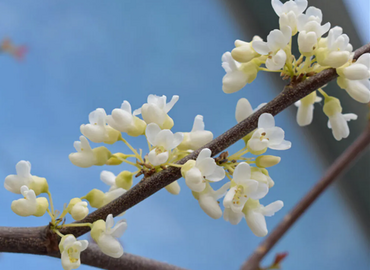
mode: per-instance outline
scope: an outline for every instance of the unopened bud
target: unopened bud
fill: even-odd
[[[95,148],[92,150],[96,158],[96,163],[93,165],[101,166],[106,164],[106,163],[112,155],[111,153],[106,147],[103,146]]]
[[[71,215],[74,220],[81,220],[86,217],[89,212],[88,208],[87,207],[87,203],[80,200],[82,199],[79,198],[75,198],[71,199],[69,204],[68,207],[68,211]]]
[[[186,172],[193,168],[194,166],[195,168],[196,161],[194,160],[188,160],[181,168],[181,173],[184,178],[185,178]]]
[[[123,171],[119,174],[118,174],[115,180],[116,186],[123,189],[128,190],[130,189],[133,183],[133,173],[128,171]]]
[[[90,191],[85,197],[86,200],[90,202],[89,203],[92,207],[97,208],[99,208],[103,206],[104,204],[104,196],[105,196],[104,192],[101,191],[97,189],[94,189]]]
[[[122,160],[127,158],[129,156],[122,153],[116,153],[112,155],[106,163],[106,165],[119,165],[123,162]]]
[[[263,155],[265,156],[260,156],[256,158],[256,166],[262,168],[266,168],[271,167],[278,164],[280,162],[281,158],[277,156],[267,155]]]
[[[49,206],[48,200],[44,197],[41,197],[36,199],[37,203],[37,209],[35,213],[33,215],[37,217],[40,217],[44,215],[47,210]]]

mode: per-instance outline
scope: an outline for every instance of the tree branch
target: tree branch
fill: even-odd
[[[335,69],[329,69],[321,72],[300,83],[286,86],[282,92],[273,100],[256,112],[205,146],[211,150],[214,156],[241,139],[256,128],[259,116],[263,113],[269,113],[275,115],[287,108],[295,102],[321,87],[337,77]],[[58,256],[58,248],[59,236],[49,230],[49,226],[44,227],[26,228],[14,228],[0,227],[0,252],[7,252],[26,253],[43,255]],[[84,219],[76,223],[91,223],[99,219],[106,219],[107,214],[112,214],[116,216],[125,211],[181,177],[180,168],[171,167],[163,171],[150,177],[144,179],[123,195],[105,206],[91,213]],[[126,260],[125,262],[120,261],[119,265],[123,264],[127,266],[126,270],[147,269],[171,269],[176,270],[181,268],[132,255],[127,254],[117,260]],[[115,260],[95,251],[97,248],[93,245],[89,250],[93,252],[81,252],[82,259],[90,265],[104,268],[108,265],[113,267],[109,269],[115,269]],[[68,227],[60,231],[64,234],[73,234],[77,237],[89,231],[89,227]],[[357,50],[356,49],[354,59],[365,53],[370,52],[370,42]],[[198,149],[178,162],[178,164],[184,164],[187,160],[196,158],[201,149]]]
[[[44,226],[42,227],[26,227],[22,228],[18,227],[0,227],[0,252],[25,253],[39,255],[47,255],[53,257],[60,258],[60,255],[58,247],[58,237]],[[97,244],[90,242],[88,248],[81,253],[81,262],[84,264],[104,269],[108,269],[112,270],[116,269],[135,270],[186,270],[176,266],[131,254],[126,253],[121,257],[117,259],[108,256],[102,253],[97,245]]]
[[[263,258],[280,239],[298,219],[319,196],[327,187],[337,179],[339,175],[345,171],[360,155],[370,145],[370,121],[366,128],[366,129],[358,139],[330,166],[323,177],[289,213],[284,218],[280,223],[258,247],[241,268],[241,270],[258,270],[260,262]]]
[[[123,269],[128,270],[186,270],[176,266],[146,258],[126,253],[123,254],[123,256],[117,259],[108,256],[102,253],[99,248],[97,244],[93,243],[89,243],[89,245],[87,249],[81,253],[80,257],[83,264],[110,270],[119,270]],[[49,255],[53,257],[60,258],[60,253],[57,253]]]
[[[282,111],[297,101],[326,84],[337,77],[336,70],[332,68],[323,71],[313,76],[302,82],[292,85],[287,85],[284,89],[278,96],[256,112],[215,139],[211,142],[182,159],[176,164],[182,164],[191,159],[195,159],[202,148],[209,148],[212,152],[213,156],[219,153],[241,139],[256,128],[259,116],[264,113],[269,113],[275,115]],[[91,213],[84,219],[78,222],[84,223],[87,222],[91,223],[97,220],[101,219],[105,220],[108,214],[112,214],[116,216],[132,207],[181,177],[181,173],[179,168],[171,167],[150,177],[144,179],[120,197],[103,207]],[[89,227],[69,227],[61,231],[64,234],[71,233],[77,237],[84,234],[89,231]],[[365,53],[370,52],[370,42],[355,51],[354,60]]]

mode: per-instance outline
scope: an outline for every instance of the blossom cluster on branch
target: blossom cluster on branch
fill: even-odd
[[[285,79],[291,79],[292,83],[302,81],[326,69],[335,68],[339,76],[337,80],[338,86],[343,89],[355,100],[362,103],[370,103],[370,53],[363,54],[355,63],[353,59],[353,49],[348,37],[339,26],[331,27],[329,22],[322,24],[323,16],[321,10],[315,7],[308,7],[308,0],[291,0],[283,3],[278,0],[271,0],[272,6],[279,19],[279,29],[272,30],[267,37],[266,42],[258,36],[254,36],[251,42],[246,42],[239,40],[235,40],[235,47],[231,52],[226,52],[222,57],[222,65],[227,73],[223,78],[223,92],[228,93],[234,93],[255,80],[259,71],[278,72]],[[350,132],[347,121],[358,119],[356,114],[351,113],[343,114],[339,99],[328,95],[321,87],[318,91],[324,98],[323,110],[328,118],[328,126],[332,131],[335,139],[340,140],[349,136]],[[297,121],[300,126],[306,126],[312,122],[313,116],[314,104],[319,102],[323,99],[317,96],[317,90],[295,103],[298,108],[297,115]],[[296,58],[292,53],[292,37],[296,35],[300,56]],[[322,36],[328,32],[327,37]]]
[[[42,216],[47,212],[51,218],[50,229],[61,237],[59,247],[63,269],[77,269],[81,263],[79,254],[86,249],[89,243],[85,240],[77,240],[73,234],[62,235],[62,228],[87,226],[91,229],[91,236],[97,243],[102,252],[114,258],[120,258],[124,252],[118,238],[122,236],[128,226],[126,220],[122,219],[114,225],[113,215],[109,214],[105,219],[96,220],[92,223],[65,223],[68,214],[76,221],[83,220],[89,213],[89,206],[99,209],[126,193],[134,184],[134,178],[142,177],[146,178],[172,167],[179,167],[187,186],[203,211],[212,218],[217,219],[223,217],[225,221],[235,225],[245,218],[247,225],[256,236],[263,237],[268,233],[265,217],[272,216],[283,207],[283,202],[279,200],[264,206],[260,202],[275,184],[269,173],[268,168],[276,165],[282,160],[279,156],[265,154],[267,150],[288,150],[292,144],[285,139],[285,131],[276,125],[273,115],[266,113],[259,115],[257,128],[243,138],[244,145],[234,153],[223,152],[215,158],[209,148],[203,148],[195,160],[189,160],[184,164],[177,163],[183,158],[213,140],[213,133],[205,128],[203,115],[196,115],[192,129],[188,132],[172,132],[175,122],[168,114],[180,98],[176,94],[168,103],[166,96],[149,95],[146,102],[138,109],[133,111],[129,102],[124,100],[120,107],[115,109],[109,114],[102,108],[98,108],[89,114],[89,123],[81,125],[80,130],[82,134],[74,144],[75,151],[69,155],[70,162],[79,167],[131,165],[133,170],[124,170],[116,175],[106,169],[101,172],[100,179],[110,187],[105,191],[93,189],[80,197],[72,198],[61,211],[55,210],[47,179],[31,175],[31,163],[23,160],[16,165],[16,174],[7,176],[4,185],[7,190],[24,197],[12,202],[11,209],[20,216]],[[272,0],[272,5],[279,18],[280,29],[271,30],[266,43],[256,35],[251,42],[235,41],[236,48],[222,56],[222,65],[226,72],[223,81],[223,91],[227,93],[236,92],[255,79],[259,71],[279,72],[284,79],[290,78],[293,83],[300,82],[325,69],[335,68],[339,76],[337,81],[339,86],[344,89],[356,100],[364,103],[370,101],[370,53],[363,54],[355,63],[348,36],[342,33],[341,27],[330,28],[330,23],[322,24],[322,15],[319,9],[310,7],[306,10],[308,4],[306,0],[288,1],[284,4],[277,0]],[[358,118],[353,114],[342,114],[342,108],[338,99],[327,94],[321,88],[317,90],[325,99],[323,110],[329,119],[328,126],[332,129],[335,139],[339,140],[349,135],[348,121]],[[321,101],[316,91],[295,103],[298,107],[297,120],[300,126],[309,125],[312,120],[314,104]],[[241,98],[236,105],[235,116],[237,122],[241,122],[266,104],[260,104],[254,111],[247,98]],[[92,148],[89,142],[111,145],[120,142],[125,144],[128,149],[124,152],[113,153],[105,146]],[[148,147],[147,152],[136,148],[129,143],[130,137],[142,137],[147,141]],[[301,55],[297,60],[291,52],[292,37],[298,33],[298,44]],[[180,193],[180,185],[175,181],[164,188],[170,193],[176,195]],[[217,190],[214,183],[225,181]],[[322,36],[329,31],[327,38]]]

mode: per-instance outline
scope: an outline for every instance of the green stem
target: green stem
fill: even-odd
[[[138,160],[140,160],[140,162],[144,162],[142,158],[137,151],[137,150],[132,147],[125,139],[121,138],[121,142],[122,140],[135,155]]]

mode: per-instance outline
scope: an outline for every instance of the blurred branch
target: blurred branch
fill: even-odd
[[[0,252],[25,253],[39,255],[47,255],[53,257],[60,258],[60,254],[58,248],[58,237],[44,226],[42,227],[26,227],[22,228],[16,227],[0,227]],[[185,270],[185,269],[162,262],[126,253],[121,257],[117,259],[108,256],[102,253],[97,245],[90,242],[88,247],[85,251],[81,253],[81,263],[99,268],[112,270],[116,269],[135,270]]]
[[[258,247],[245,263],[242,266],[241,270],[258,270],[260,262],[269,251],[291,227],[308,208],[321,194],[327,187],[337,179],[339,175],[349,168],[352,163],[360,156],[360,154],[366,150],[370,143],[370,121],[365,130],[359,138],[330,166],[323,177],[289,213],[284,218],[280,223]]]
[[[259,116],[264,113],[268,113],[276,115],[297,101],[326,84],[338,76],[335,69],[331,68],[323,71],[313,76],[302,82],[294,84],[287,85],[279,95],[259,110],[212,141],[203,147],[211,150],[213,156],[224,150],[254,130],[257,126]],[[180,169],[175,167],[171,167],[149,177],[144,179],[120,197],[103,207],[91,213],[84,219],[76,223],[92,223],[97,220],[101,219],[105,220],[107,215],[112,214],[116,216],[132,207],[181,177]],[[77,237],[84,234],[89,231],[89,227],[69,227],[60,231],[64,234],[73,234]],[[370,43],[361,47],[355,51],[354,60],[365,53],[370,52]],[[191,159],[195,159],[202,148],[195,151],[179,161],[178,164],[182,164]]]

